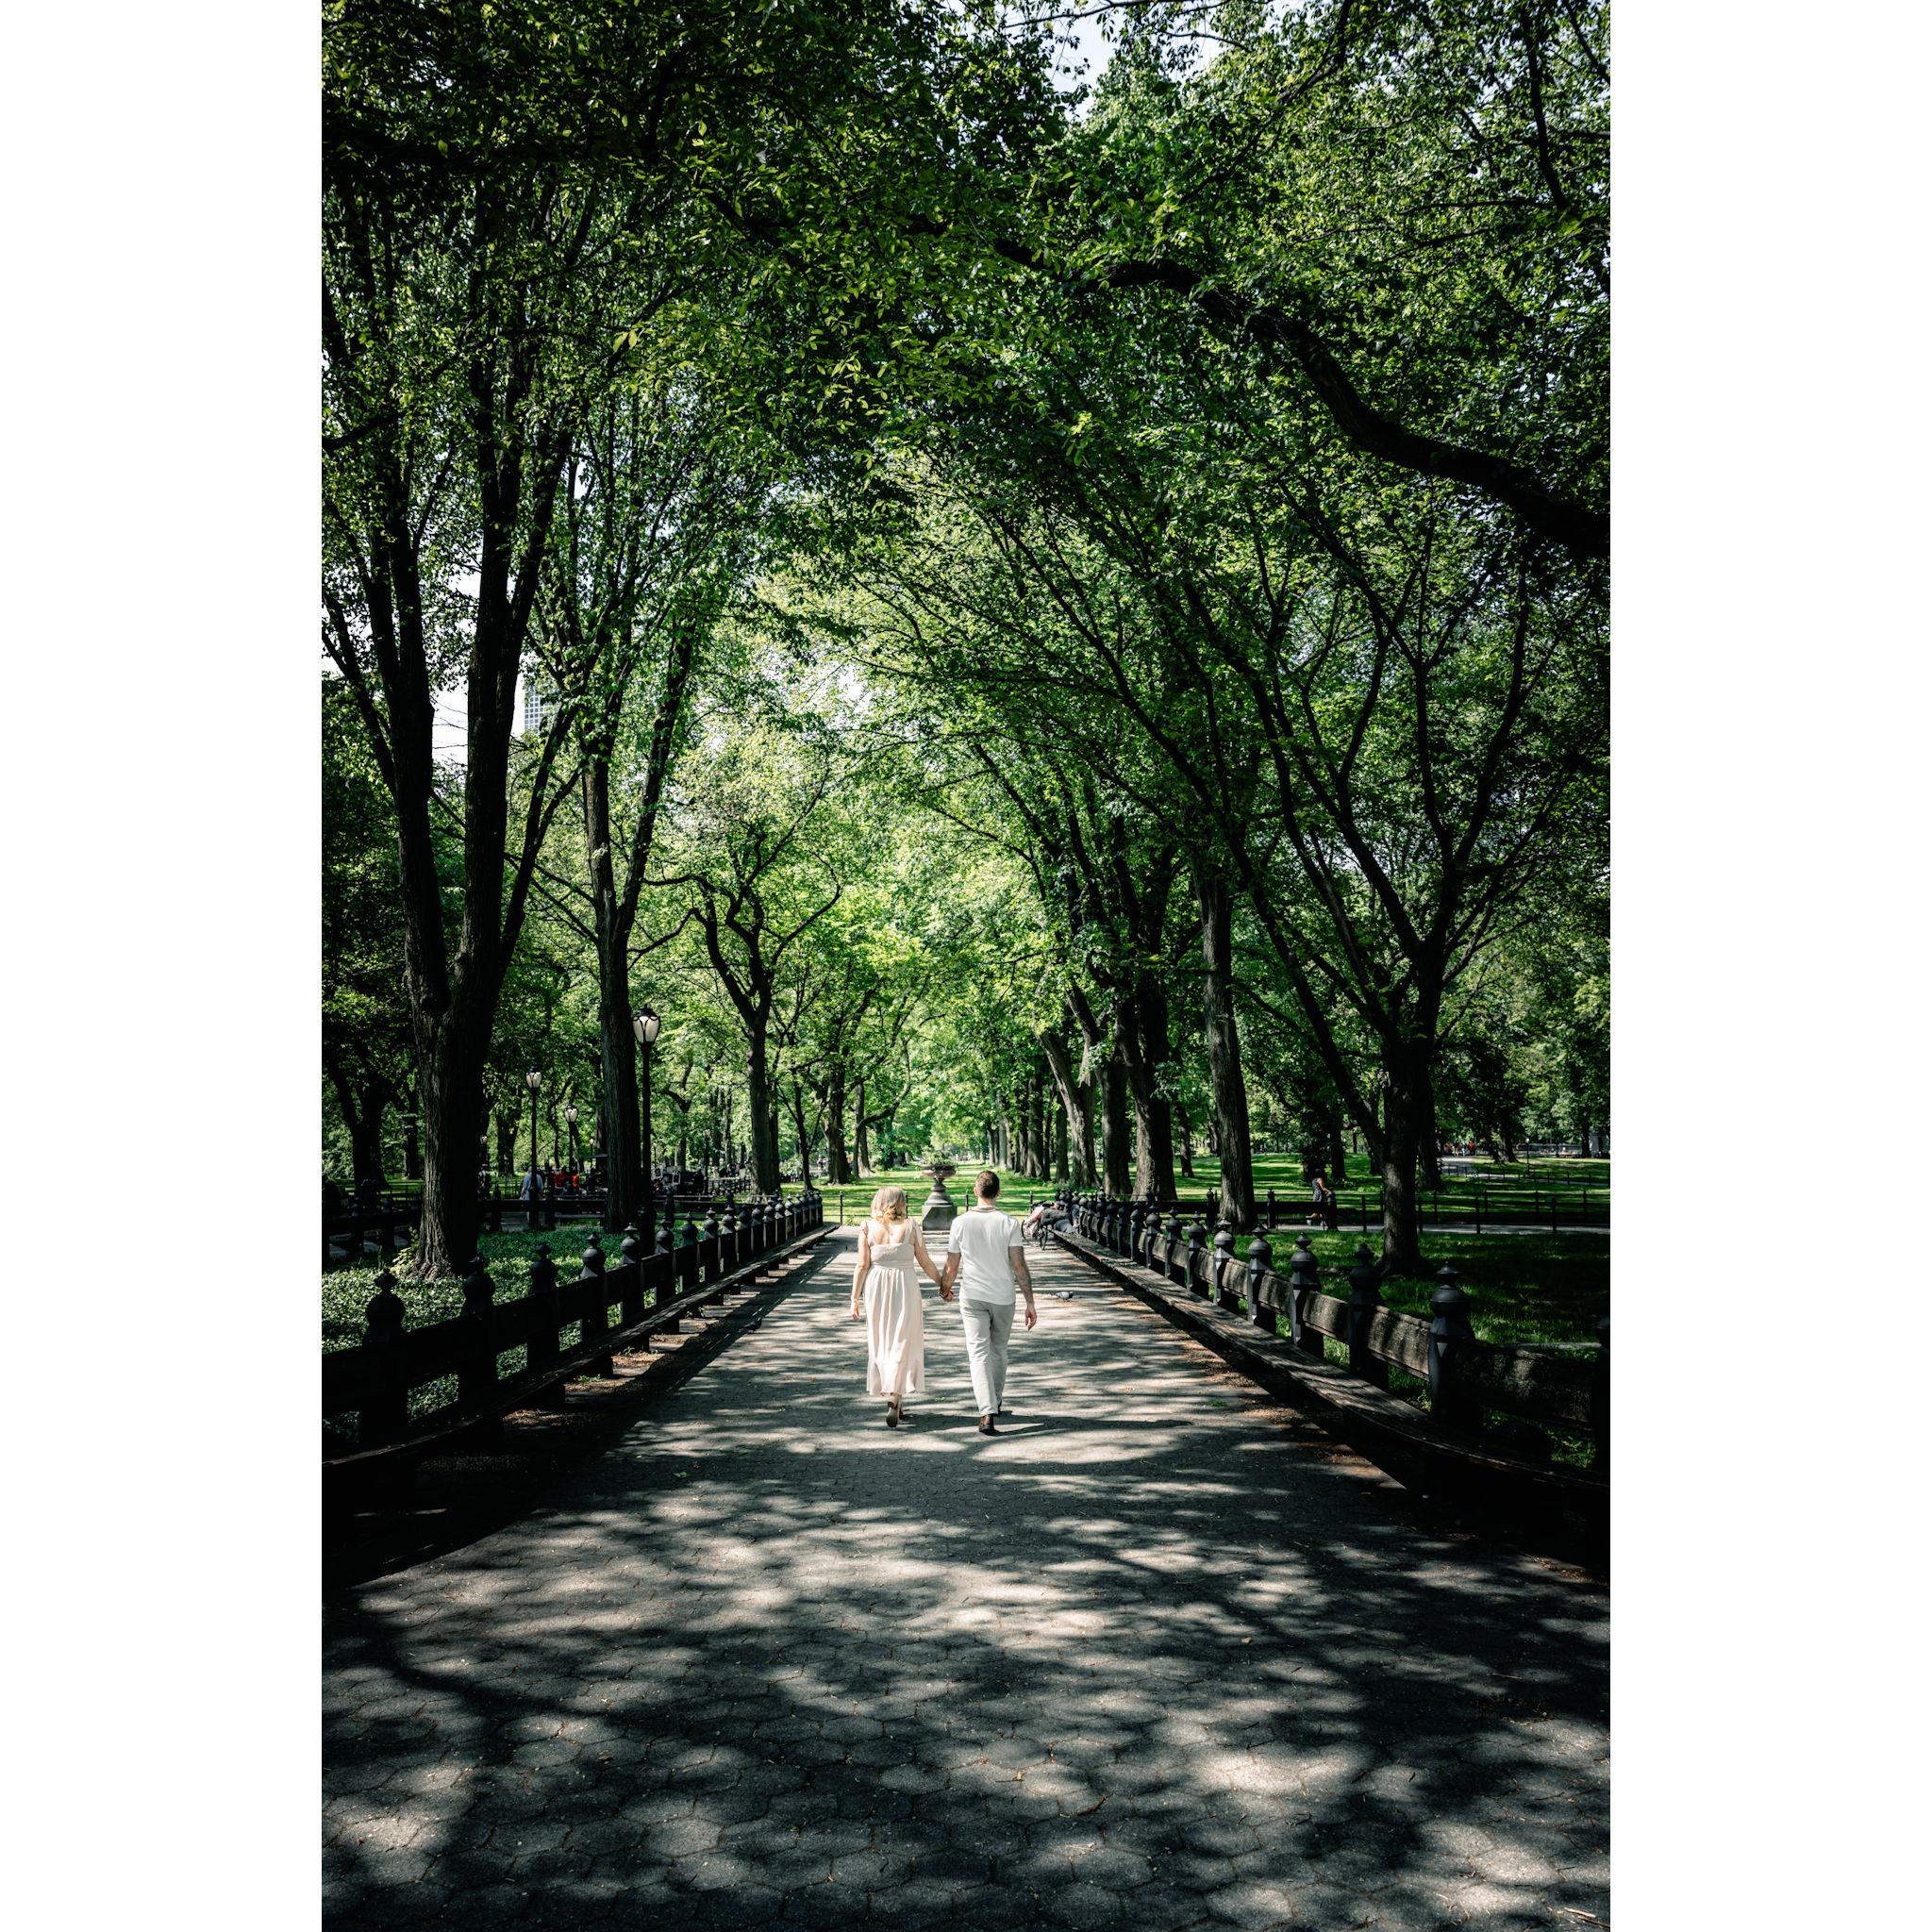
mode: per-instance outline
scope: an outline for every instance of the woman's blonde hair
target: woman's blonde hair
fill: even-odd
[[[876,1192],[871,1205],[871,1216],[886,1225],[908,1218],[908,1197],[904,1188],[894,1185],[881,1187]]]

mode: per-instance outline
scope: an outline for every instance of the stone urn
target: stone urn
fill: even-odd
[[[942,1160],[934,1160],[921,1169],[931,1178],[931,1191],[920,1213],[920,1225],[928,1236],[949,1231],[956,1217],[956,1206],[945,1187],[945,1180],[957,1172],[955,1164]]]

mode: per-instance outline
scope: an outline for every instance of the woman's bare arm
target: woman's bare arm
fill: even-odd
[[[918,1224],[914,1222],[912,1228],[915,1255],[923,1270],[935,1284],[942,1288],[946,1285],[941,1274],[931,1262],[922,1230]]]
[[[861,1318],[861,1293],[871,1264],[870,1222],[861,1226],[858,1265],[854,1279],[851,1300],[850,1313],[854,1320]]]

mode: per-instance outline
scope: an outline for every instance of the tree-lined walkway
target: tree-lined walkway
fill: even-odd
[[[333,1928],[493,1924],[1031,1926],[1573,1927],[1607,1919],[1606,1593],[1531,1557],[1422,1528],[1385,1477],[1295,1424],[1153,1315],[1058,1254],[1039,1261],[1041,1327],[1015,1337],[1009,1420],[993,1441],[975,1434],[957,1310],[928,1300],[928,1390],[895,1434],[863,1394],[862,1335],[844,1314],[850,1264],[828,1266],[640,1423],[550,1507],[453,1555],[365,1586],[330,1607],[327,1639],[327,1921]]]

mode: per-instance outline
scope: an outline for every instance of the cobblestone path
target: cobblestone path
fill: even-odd
[[[895,1433],[863,1393],[862,1332],[845,1318],[849,1249],[641,1421],[548,1507],[458,1552],[361,1587],[327,1606],[325,1923],[332,1928],[541,1926],[1094,1927],[1583,1927],[1607,1922],[1606,1593],[1531,1557],[1420,1526],[1377,1472],[1295,1424],[1150,1312],[1059,1255],[1041,1261],[1041,1326],[1014,1338],[1008,1419],[995,1441],[976,1435],[957,1310],[928,1299],[928,1389]]]

